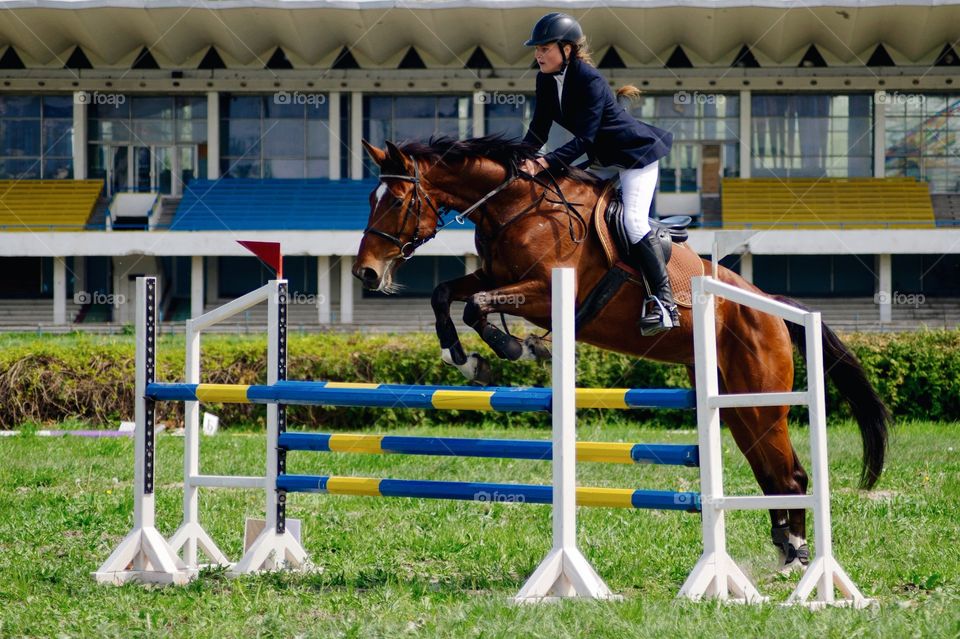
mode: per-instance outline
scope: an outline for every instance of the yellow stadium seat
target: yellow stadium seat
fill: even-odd
[[[723,229],[812,229],[935,228],[932,202],[927,185],[908,177],[884,178],[723,178],[721,197]]]
[[[83,231],[93,211],[104,183],[99,180],[0,180],[0,232],[21,231],[43,232],[54,231]]]

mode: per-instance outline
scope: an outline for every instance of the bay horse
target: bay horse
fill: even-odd
[[[395,292],[394,271],[444,225],[447,212],[456,210],[476,224],[475,241],[481,265],[477,271],[439,285],[433,293],[432,302],[443,361],[459,368],[470,381],[486,382],[490,368],[481,355],[465,353],[450,315],[451,301],[465,302],[464,319],[500,357],[510,360],[550,357],[535,337],[520,341],[487,321],[488,313],[515,315],[549,331],[551,320],[551,269],[562,266],[576,269],[578,306],[610,267],[598,234],[592,231],[594,208],[605,184],[589,173],[573,168],[558,178],[520,174],[517,168],[524,159],[536,157],[537,149],[516,140],[489,136],[464,140],[436,136],[427,142],[387,143],[383,150],[363,141],[364,148],[380,170],[380,182],[369,197],[370,215],[352,272],[368,290]],[[794,380],[793,345],[803,350],[803,328],[745,306],[721,299],[716,310],[718,365],[722,393],[791,392]],[[623,287],[587,324],[578,327],[577,340],[608,350],[685,366],[693,384],[694,358],[691,309],[681,307],[681,325],[657,336],[642,337],[636,322],[646,294],[641,286],[630,284]],[[808,479],[787,433],[788,406],[723,409],[720,416],[748,461],[764,495],[806,494]],[[825,371],[851,407],[862,437],[863,451],[860,487],[872,488],[883,470],[890,416],[856,357],[825,324],[822,328]],[[804,510],[770,510],[772,543],[779,549],[782,570],[801,568],[808,563]],[[767,295],[722,265],[714,275],[720,281],[756,293]],[[689,275],[684,282],[671,271],[676,291],[690,290]],[[710,263],[693,254],[703,272],[711,272]],[[770,296],[802,309],[796,300]]]

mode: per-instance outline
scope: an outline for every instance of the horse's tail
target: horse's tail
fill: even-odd
[[[863,444],[863,457],[859,487],[869,489],[877,482],[882,471],[888,440],[888,427],[891,420],[890,413],[866,376],[866,372],[856,356],[827,325],[822,324],[822,340],[825,371],[848,403],[859,427]],[[803,327],[791,322],[786,322],[791,340],[799,349],[805,359],[805,333]],[[803,310],[811,310],[795,300],[780,296],[773,296],[779,301]]]

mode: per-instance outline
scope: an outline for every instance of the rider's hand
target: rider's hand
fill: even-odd
[[[520,166],[520,170],[531,175],[535,175],[541,171],[547,169],[547,164],[544,158],[540,157],[535,160],[529,159],[525,160]]]

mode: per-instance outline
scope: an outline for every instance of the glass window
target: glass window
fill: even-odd
[[[260,120],[246,119],[234,119],[232,120],[222,120],[221,125],[221,153],[226,157],[251,156],[249,155],[259,156],[260,150]]]
[[[221,97],[221,170],[223,175],[230,177],[276,178],[328,177],[329,131],[328,125],[329,107],[326,94],[279,91],[270,95]]]
[[[701,189],[704,147],[708,145],[715,148],[710,153],[720,153],[720,162],[710,164],[717,167],[722,177],[739,177],[739,95],[732,95],[680,91],[667,95],[643,95],[627,105],[628,111],[639,120],[673,133],[673,145],[669,154],[659,162],[660,172],[658,190],[663,193],[696,192]]]
[[[130,101],[125,96],[118,94],[107,94],[96,92],[84,94],[87,106],[88,114],[88,118],[93,120],[108,119],[123,119],[125,120],[130,118]]]
[[[45,119],[43,123],[43,151],[45,155],[53,157],[72,157],[72,139],[73,127],[72,120],[54,119]]]
[[[26,179],[72,177],[73,123],[73,94],[62,95],[42,96],[8,95],[0,96],[0,179]]]
[[[329,154],[329,145],[330,133],[329,126],[326,120],[321,121],[307,121],[307,153],[308,157],[327,157]]]
[[[40,118],[32,120],[18,119],[3,119],[0,131],[0,155],[10,157],[39,156],[41,147],[40,132]]]
[[[2,96],[0,103],[0,117],[6,118],[11,117],[40,117],[41,111],[41,96],[14,95]]]
[[[174,98],[175,118],[179,120],[185,120],[198,119],[205,120],[207,116],[207,96],[178,96]]]
[[[484,93],[484,110],[485,130],[487,134],[501,134],[509,138],[522,138],[526,133],[533,115],[535,104],[535,96],[526,94],[504,94],[506,98],[501,99],[497,93]]]
[[[872,94],[835,95],[821,94],[754,94],[751,101],[752,115],[752,176],[757,177],[863,177],[872,175]]]
[[[300,119],[264,119],[263,144],[264,158],[274,158],[278,157],[303,159],[305,155],[305,124],[302,106]]]
[[[445,135],[460,139],[472,136],[472,96],[452,95],[431,96],[413,95],[391,96],[387,95],[364,96],[364,113],[363,134],[365,139],[376,146],[383,147],[386,140],[398,142],[409,140],[425,140],[435,135]],[[364,154],[364,176],[376,175],[376,170],[369,158]]]
[[[878,108],[883,108],[885,113],[885,175],[890,176],[903,176],[926,180],[934,192],[960,192],[960,144],[957,139],[960,128],[960,95],[908,94],[893,92],[878,96]]]
[[[174,116],[174,102],[172,97],[167,97],[161,96],[157,97],[153,96],[139,97],[140,96],[131,98],[131,105],[132,117],[135,119],[172,119]]]
[[[172,120],[163,120],[151,119],[149,120],[134,120],[132,133],[133,137],[132,141],[138,145],[171,145],[174,141],[174,124]]]
[[[43,96],[42,113],[44,118],[49,118],[72,119],[74,101],[72,95]]]
[[[261,96],[220,94],[220,116],[227,119],[238,118],[255,118],[259,119],[261,115]]]

